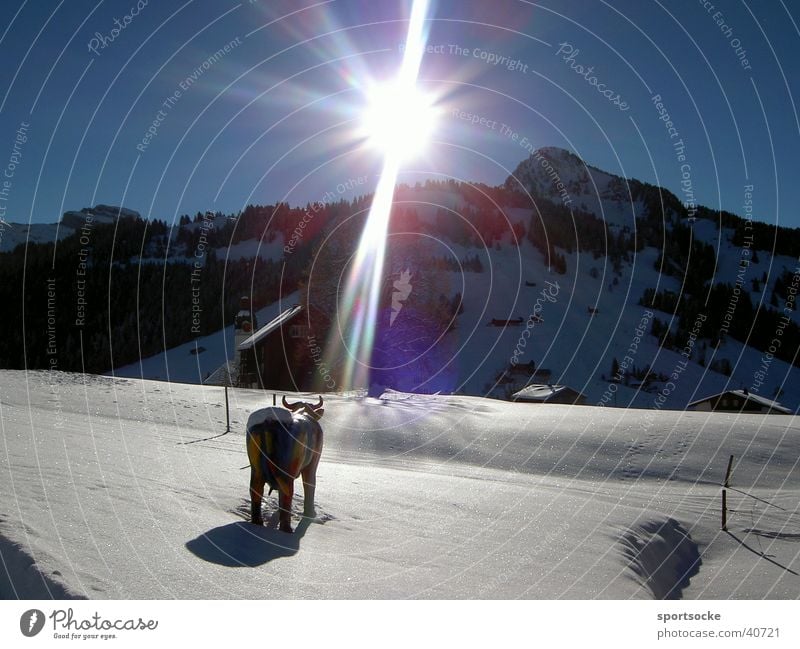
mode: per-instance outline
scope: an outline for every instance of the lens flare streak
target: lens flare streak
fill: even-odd
[[[347,279],[339,312],[340,331],[345,338],[347,351],[342,372],[342,379],[345,389],[368,387],[370,363],[374,341],[374,335],[382,284],[388,226],[395,188],[403,155],[399,149],[388,148],[385,152],[383,166],[366,222],[360,238],[355,258]],[[426,41],[425,20],[428,10],[428,0],[415,0],[412,7],[403,58],[396,82],[401,91],[406,91],[410,97],[416,92],[416,83]]]

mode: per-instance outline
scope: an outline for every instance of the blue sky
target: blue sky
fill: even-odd
[[[14,165],[5,190],[6,221],[53,222],[65,211],[99,203],[120,204],[170,222],[181,214],[209,210],[236,212],[249,203],[307,203],[330,193],[347,198],[372,189],[382,160],[356,136],[366,88],[398,70],[410,2],[174,1],[115,0],[76,2],[3,2],[0,8],[3,62],[0,77],[0,166]],[[755,219],[800,228],[800,184],[797,180],[800,8],[797,3],[687,0],[670,2],[553,0],[535,3],[513,0],[446,2],[433,3],[419,85],[437,96],[443,114],[426,154],[410,163],[401,180],[450,177],[499,184],[528,153],[524,146],[559,146],[608,171],[665,186],[684,199],[680,181],[688,181],[697,203],[743,214],[745,187],[752,184]],[[456,110],[483,118],[483,125],[453,116]],[[365,176],[369,179],[352,191],[347,181]],[[669,113],[672,132],[660,117]],[[683,141],[682,160],[674,144]]]

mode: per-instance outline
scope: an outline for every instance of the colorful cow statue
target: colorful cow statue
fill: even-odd
[[[279,530],[292,534],[291,519],[291,508],[295,479],[302,474],[304,493],[304,516],[315,517],[314,500],[316,473],[323,445],[323,434],[319,421],[324,412],[322,396],[317,404],[298,402],[291,404],[283,397],[282,404],[284,408],[269,407],[257,410],[249,416],[246,429],[247,449],[250,466],[251,523],[258,525],[263,525],[261,506],[265,483],[270,486],[269,495],[273,489],[279,491]]]

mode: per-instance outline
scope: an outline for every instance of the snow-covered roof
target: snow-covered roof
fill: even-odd
[[[778,402],[750,392],[742,389],[728,390],[717,394],[711,395],[689,403],[687,407],[693,407],[710,400],[726,395],[734,395],[757,404],[763,407],[786,414],[792,414],[791,410],[783,406]]]
[[[535,401],[546,401],[561,393],[567,392],[575,394],[581,397],[585,396],[565,385],[533,384],[522,389],[512,395],[512,399],[516,400]]]
[[[201,382],[206,385],[230,386],[236,384],[238,377],[239,367],[238,358],[235,358],[230,361],[227,361],[215,370],[206,378]]]
[[[243,351],[251,348],[272,332],[290,320],[302,310],[303,306],[298,304],[286,309],[271,321],[259,329],[246,339],[237,347],[237,351]]]

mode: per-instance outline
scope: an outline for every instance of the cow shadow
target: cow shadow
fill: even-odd
[[[292,535],[277,530],[277,511],[264,527],[253,525],[248,522],[239,521],[214,528],[187,542],[184,546],[196,556],[205,561],[228,567],[257,567],[279,558],[291,557],[297,553],[302,539],[311,523],[308,519],[300,520]]]

